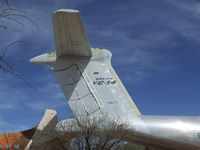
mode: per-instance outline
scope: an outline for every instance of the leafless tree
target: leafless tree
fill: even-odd
[[[117,150],[121,148],[124,143],[125,136],[127,135],[127,125],[123,123],[119,123],[121,122],[119,120],[111,121],[106,117],[102,117],[98,118],[95,117],[91,119],[88,115],[83,117],[75,117],[75,119],[68,124],[66,125],[61,125],[61,129],[62,127],[64,132],[58,135],[57,139],[57,143],[62,146],[64,150]]]
[[[29,21],[37,27],[37,24],[30,18],[26,16],[26,12],[20,9],[16,8],[14,8],[11,4],[10,0],[0,0],[0,20],[4,19],[14,22],[12,23],[17,23],[23,26],[24,26],[23,22],[20,20],[24,19]],[[7,46],[2,52],[0,49],[0,72],[7,73],[16,77],[21,80],[22,80],[30,87],[35,91],[37,90],[32,86],[32,84],[25,79],[18,73],[15,70],[13,65],[6,59],[6,55],[7,51],[11,49],[13,45],[17,44],[18,43],[24,43],[21,41],[15,41],[7,45]],[[6,24],[2,24],[0,21],[0,29],[6,29],[8,28]]]

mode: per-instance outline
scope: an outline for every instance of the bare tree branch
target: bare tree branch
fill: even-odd
[[[62,136],[58,135],[58,137],[65,147],[66,150],[117,150],[122,144],[124,139],[127,134],[126,125],[121,123],[117,120],[113,121],[108,121],[109,119],[105,116],[104,116],[97,118],[90,118],[90,116],[84,116],[78,117],[76,115],[73,123],[69,123],[69,125],[61,127],[66,133],[62,134]]]
[[[0,9],[0,19],[6,19],[17,23],[23,26],[25,26],[24,22],[23,24],[22,21],[19,19],[24,19],[29,21],[30,22],[37,28],[38,28],[38,26],[30,17],[26,16],[26,12],[22,10],[17,8],[13,8],[11,5],[9,0],[0,0],[2,6],[3,6],[1,11]],[[4,23],[3,25],[0,25],[0,28],[7,29],[7,27]]]
[[[19,74],[17,74],[17,73],[13,71],[8,69],[1,66],[0,65],[0,69],[2,69],[4,73],[8,73],[14,76],[23,81],[31,88],[36,92],[37,92],[36,88],[29,82],[25,79]]]
[[[31,88],[36,92],[37,91],[32,84],[25,79],[19,74],[15,71],[13,65],[10,64],[5,58],[7,51],[14,45],[18,43],[25,43],[22,41],[15,41],[11,43],[2,51],[2,54],[0,54],[0,71],[2,71],[4,73],[8,73],[14,76],[23,81]]]
[[[19,41],[15,41],[6,46],[6,47],[3,51],[1,55],[0,53],[0,59],[4,57],[9,49],[10,48],[16,44],[20,43],[24,43],[25,42],[21,41],[17,40]]]
[[[25,26],[25,23],[24,25],[23,20],[27,20],[33,24],[37,28],[38,28],[37,24],[29,17],[27,16],[25,11],[21,10],[22,9],[14,8],[11,4],[11,0],[0,0],[0,19],[6,19],[15,23],[19,24],[23,26]],[[12,46],[18,43],[24,43],[21,41],[15,41],[11,43],[0,53],[0,71],[2,71],[4,73],[8,73],[14,76],[23,81],[30,87],[35,91],[37,90],[32,86],[32,84],[30,83],[26,80],[18,73],[14,70],[14,65],[11,65],[5,57],[5,56],[9,49],[11,49]],[[6,24],[0,24],[0,28],[5,29],[7,29],[8,28]]]

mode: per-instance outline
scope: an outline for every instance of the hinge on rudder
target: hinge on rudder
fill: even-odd
[[[88,75],[87,76],[87,72],[86,74],[84,69],[84,71],[82,71],[80,65],[76,64],[76,66],[80,73],[85,83],[89,90],[89,91],[91,94],[97,105],[99,109],[103,108],[103,104],[100,100],[100,98],[96,92],[95,93],[96,90],[94,86],[93,85],[93,81],[92,83]]]

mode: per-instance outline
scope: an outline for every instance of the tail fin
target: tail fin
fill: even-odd
[[[80,13],[78,11],[66,10],[55,11],[58,14],[53,17],[62,17],[56,20],[64,19],[65,21],[59,21],[66,24],[69,29],[61,30],[67,32],[63,37],[57,28],[64,28],[63,24],[59,25],[54,23],[54,29],[56,28],[55,32],[58,32],[55,38],[57,43],[60,43],[59,40],[62,40],[62,44],[66,42],[65,47],[61,47],[55,52],[44,54],[34,58],[31,61],[35,63],[52,65],[51,66],[55,75],[58,80],[71,108],[74,113],[84,115],[91,115],[108,114],[112,117],[121,116],[132,117],[140,114],[140,113],[135,104],[127,92],[114,70],[111,65],[111,54],[108,50],[96,48],[88,48],[88,43],[86,39],[84,41],[82,37],[87,37],[84,31],[78,28],[83,28],[80,20],[78,22],[77,19]],[[80,31],[80,38],[77,36],[66,37],[72,35],[75,31]],[[73,43],[80,43],[80,45],[70,45],[70,40],[73,40]],[[69,24],[73,25],[73,22],[77,27],[70,28]],[[78,49],[79,51],[73,50],[74,49]],[[64,22],[67,20],[69,22]],[[81,48],[83,48],[81,52]],[[77,21],[79,24],[78,26]]]

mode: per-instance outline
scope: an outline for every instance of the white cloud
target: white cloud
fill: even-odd
[[[186,11],[192,12],[195,17],[200,14],[200,2],[191,0],[192,1],[186,0],[181,0],[183,1],[175,0],[166,0],[169,2],[173,4],[179,8],[181,8],[185,10]]]

